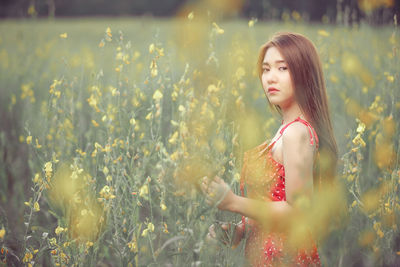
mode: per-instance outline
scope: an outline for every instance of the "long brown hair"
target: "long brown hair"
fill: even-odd
[[[336,169],[338,158],[338,153],[337,146],[332,127],[330,116],[324,79],[321,62],[316,49],[312,42],[304,36],[297,33],[284,32],[277,33],[266,43],[261,47],[257,65],[259,73],[259,77],[262,82],[262,65],[266,51],[271,47],[276,47],[283,57],[288,66],[289,71],[294,89],[295,98],[310,124],[314,127],[319,139],[319,148],[313,172],[314,176],[314,185],[324,182],[332,181],[336,174]],[[277,111],[281,114],[280,106],[274,106]]]

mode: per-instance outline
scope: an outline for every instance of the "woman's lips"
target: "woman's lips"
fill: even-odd
[[[275,88],[268,88],[268,93],[272,93],[280,91],[279,90]]]

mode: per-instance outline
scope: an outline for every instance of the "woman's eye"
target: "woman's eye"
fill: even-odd
[[[284,70],[286,70],[289,69],[285,66],[283,66],[278,69],[282,71]]]
[[[262,71],[265,72],[269,71],[269,69],[265,68],[263,68]]]

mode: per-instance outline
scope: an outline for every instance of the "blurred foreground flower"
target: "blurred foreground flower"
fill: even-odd
[[[0,228],[0,239],[3,239],[6,233],[5,229],[4,228],[3,226],[1,230]]]
[[[26,142],[28,145],[31,144],[32,140],[32,136],[28,136],[26,139]]]
[[[67,222],[67,228],[56,227],[56,233],[66,232],[68,228],[69,237],[80,242],[95,241],[104,229],[106,218],[104,207],[96,201],[95,196],[92,194],[87,185],[90,181],[90,176],[73,164],[63,164],[57,168],[57,172],[54,174],[48,194],[49,204],[52,210],[61,218]],[[112,195],[111,190],[104,189],[99,193],[105,198],[111,199]]]
[[[218,26],[214,21],[213,24],[212,24],[216,32],[216,33],[222,35],[220,34],[224,34],[224,30]]]
[[[252,19],[248,21],[248,27],[250,28],[254,27],[255,23],[258,21],[257,18],[252,18]]]
[[[394,6],[394,0],[358,0],[358,5],[360,9],[367,13],[370,13],[375,10],[383,7],[384,8],[389,8]]]
[[[330,33],[324,30],[319,30],[318,33],[319,35],[325,37],[329,37],[330,35]]]

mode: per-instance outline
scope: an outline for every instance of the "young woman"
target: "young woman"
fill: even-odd
[[[315,242],[308,230],[301,232],[301,242],[289,242],[288,237],[290,229],[295,229],[296,219],[305,210],[301,208],[304,199],[311,201],[313,192],[334,179],[337,161],[337,148],[331,124],[321,63],[314,44],[303,35],[295,33],[278,33],[260,49],[258,64],[259,76],[269,104],[279,112],[282,118],[282,124],[270,143],[266,142],[245,153],[241,179],[241,196],[234,194],[226,183],[218,177],[211,179],[203,179],[202,188],[209,204],[217,204],[219,209],[242,214],[242,222],[236,226],[234,242],[238,243],[246,231],[248,237],[246,241],[245,252],[247,259],[252,266],[321,266],[320,260]],[[209,236],[215,238],[215,230],[211,226]],[[222,229],[228,229],[227,224]]]

